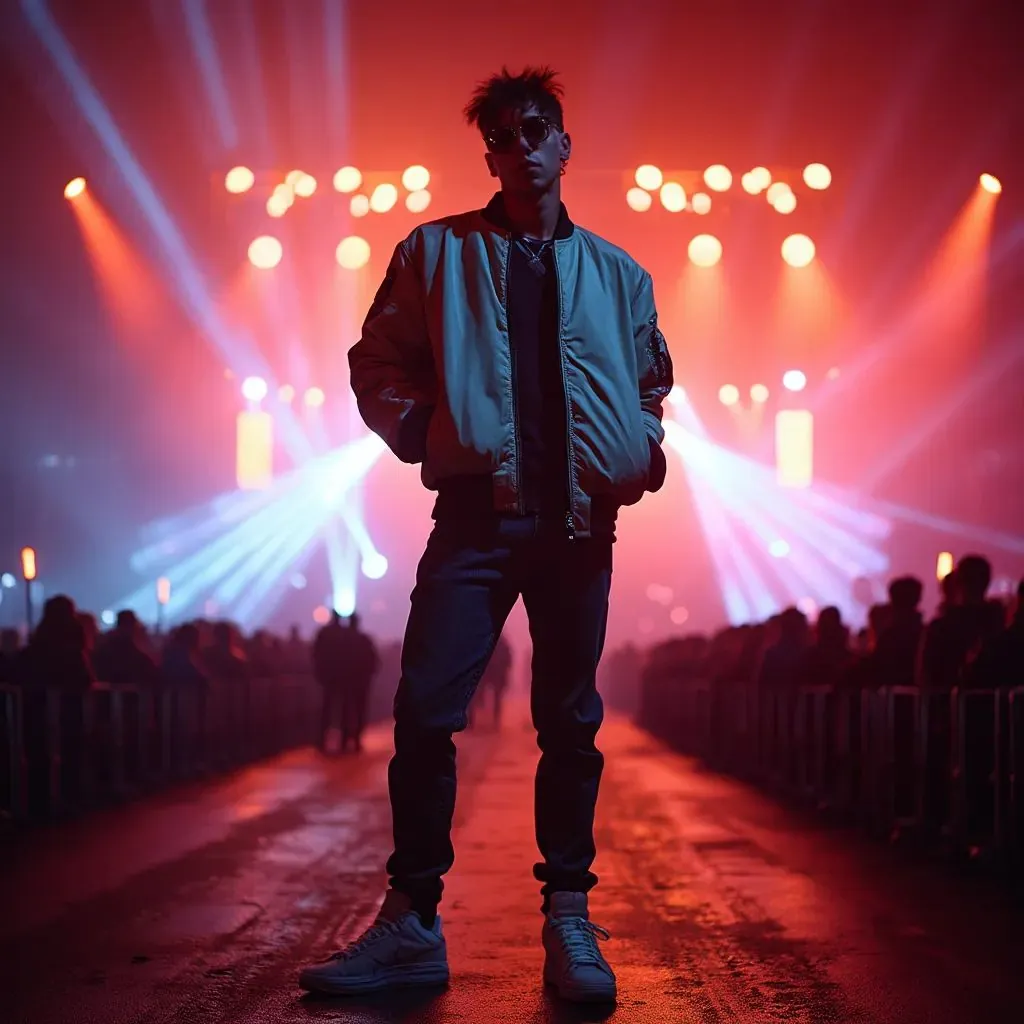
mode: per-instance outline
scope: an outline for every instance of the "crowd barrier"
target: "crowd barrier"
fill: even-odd
[[[751,684],[681,681],[661,675],[645,682],[639,723],[678,749],[718,769],[855,822],[887,838],[906,837],[942,844],[963,854],[1024,862],[1024,687],[1008,690],[957,689],[947,692],[929,692],[913,687],[852,689],[818,685],[764,692]]]
[[[81,694],[52,688],[0,686],[0,815],[14,821],[71,814],[152,791],[160,786],[224,771],[315,741],[320,720],[321,692],[312,677],[298,676],[214,682],[209,688],[169,687],[147,688],[99,683]]]

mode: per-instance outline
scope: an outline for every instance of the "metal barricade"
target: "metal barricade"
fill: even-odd
[[[25,756],[23,738],[23,707],[21,690],[16,686],[0,685],[0,817],[15,820],[24,817],[27,794],[25,782]]]
[[[1011,858],[1017,867],[1024,866],[1024,687],[1017,687],[1007,693],[1007,718],[1006,741],[1007,763],[1007,831]]]
[[[951,827],[952,837],[958,850],[971,856],[1002,851],[1004,841],[1004,797],[1006,786],[1004,771],[1008,750],[1003,747],[1008,737],[1001,726],[1006,715],[1003,708],[1008,696],[996,690],[955,689],[951,694],[955,728],[955,744],[952,776]]]

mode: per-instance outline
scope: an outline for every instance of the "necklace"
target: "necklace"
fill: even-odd
[[[530,240],[516,237],[515,241],[517,246],[528,258],[530,268],[539,276],[546,274],[546,267],[544,258],[548,250],[552,245],[552,241],[548,240],[544,241]],[[533,247],[535,243],[538,247],[535,251]]]

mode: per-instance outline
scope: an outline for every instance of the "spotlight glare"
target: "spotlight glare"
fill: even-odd
[[[991,194],[999,194],[1002,190],[1002,185],[1000,180],[993,175],[988,173],[984,173],[980,176],[979,183],[983,189]]]
[[[645,212],[651,208],[653,200],[651,194],[639,187],[633,187],[628,190],[626,194],[626,201],[628,206],[636,212]]]
[[[781,181],[777,181],[768,186],[766,193],[766,198],[770,205],[774,205],[781,197],[792,193],[792,188],[786,183]]]
[[[386,574],[388,567],[388,563],[386,558],[378,552],[373,552],[365,557],[362,561],[361,568],[364,575],[370,579],[380,579]]]
[[[936,577],[939,582],[943,581],[953,570],[954,566],[954,559],[953,554],[947,551],[943,551],[938,554],[937,558],[936,573]]]
[[[683,606],[677,606],[670,611],[670,619],[674,625],[681,625],[685,624],[689,617],[689,613],[687,608]]]
[[[285,384],[280,387],[278,391],[278,398],[281,403],[288,404],[295,398],[295,387],[289,384]]]
[[[707,187],[713,191],[723,192],[728,190],[732,186],[733,180],[732,172],[726,167],[720,164],[716,164],[708,167],[704,173],[704,180]]]
[[[426,210],[430,204],[432,197],[430,192],[426,188],[418,190],[414,190],[407,195],[405,201],[406,208],[411,212],[416,213],[421,213]]]
[[[308,174],[303,174],[293,185],[295,195],[302,198],[309,198],[315,193],[317,186],[317,182],[315,178]]]
[[[762,404],[768,400],[769,396],[769,390],[766,385],[758,383],[753,385],[750,390],[750,397],[755,403]]]
[[[331,612],[325,605],[320,605],[315,608],[312,615],[314,622],[320,625],[326,625],[331,619]]]
[[[419,165],[413,165],[408,167],[403,171],[401,179],[402,185],[408,192],[413,193],[427,189],[430,182],[430,174],[426,167]]]
[[[691,207],[694,213],[700,215],[705,215],[711,212],[712,204],[712,200],[710,196],[702,192],[698,192],[693,195],[691,199]]]
[[[353,195],[350,201],[350,212],[353,217],[364,217],[370,212],[370,199],[364,194],[360,194]]]
[[[783,215],[791,214],[796,208],[797,204],[797,199],[792,191],[779,194],[772,205],[776,212]]]
[[[310,408],[318,408],[323,406],[325,402],[325,393],[320,387],[311,387],[305,392],[304,399],[305,405]]]
[[[360,236],[353,235],[347,237],[340,242],[336,250],[336,260],[343,269],[350,270],[357,270],[365,267],[370,258],[371,251],[369,243]]]
[[[266,205],[266,209],[269,216],[277,218],[283,216],[291,206],[291,202],[281,193],[274,193],[268,199]]]
[[[813,163],[806,166],[803,173],[803,179],[808,188],[816,190],[825,190],[830,186],[832,179],[832,174],[829,168],[825,165],[821,163]]]
[[[721,259],[723,251],[722,243],[716,236],[708,234],[703,234],[693,237],[688,246],[688,252],[689,258],[697,267],[708,268],[715,266]]]
[[[790,266],[796,268],[802,268],[807,266],[814,260],[816,252],[814,243],[808,236],[801,234],[794,234],[789,236],[784,240],[781,249],[783,259]]]
[[[7,589],[13,589],[16,585],[16,579],[14,575],[8,572],[0,576],[0,587]]]
[[[252,170],[244,166],[236,166],[227,172],[225,176],[225,187],[228,192],[234,194],[242,194],[250,190],[255,182],[255,176]]]
[[[636,184],[639,188],[649,192],[654,192],[660,189],[663,183],[663,174],[660,168],[655,165],[649,164],[645,164],[637,167],[634,177]]]
[[[684,388],[679,385],[673,385],[666,400],[673,405],[681,405],[685,403],[687,395]]]
[[[266,380],[260,377],[251,376],[244,379],[241,388],[242,395],[249,401],[258,403],[264,399],[268,392],[268,386]]]
[[[70,200],[76,198],[84,192],[86,188],[86,182],[84,177],[76,177],[67,183],[64,190],[64,197]]]
[[[800,392],[807,386],[807,378],[805,373],[800,370],[789,370],[784,373],[782,378],[783,386],[788,390],[794,392]]]
[[[664,208],[670,212],[681,212],[686,207],[686,195],[681,185],[676,182],[665,182],[660,189],[660,199]]]
[[[335,174],[333,180],[333,185],[336,191],[343,193],[349,193],[354,192],[359,188],[362,183],[362,176],[360,171],[353,166],[346,166],[339,169]]]
[[[383,214],[392,209],[397,201],[398,191],[394,185],[389,183],[381,183],[374,189],[369,201],[369,207],[373,212]]]
[[[790,554],[791,549],[789,544],[784,539],[775,539],[769,545],[769,553],[775,558],[784,558]]]
[[[263,235],[253,240],[248,249],[248,257],[253,266],[259,269],[267,270],[272,269],[280,263],[283,255],[283,248],[280,241],[273,236]]]
[[[767,190],[772,183],[772,176],[769,169],[763,166],[759,166],[752,169],[749,173],[749,178],[754,190],[754,195]]]
[[[725,384],[719,390],[719,399],[722,404],[728,407],[734,406],[739,402],[740,396],[739,390],[735,385],[729,384]]]
[[[293,189],[296,185],[304,176],[304,172],[297,169],[295,169],[288,172],[285,177],[284,182],[287,186]]]

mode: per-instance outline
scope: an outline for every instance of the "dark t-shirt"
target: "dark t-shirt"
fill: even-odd
[[[520,434],[520,474],[525,510],[553,517],[562,517],[568,508],[568,432],[564,384],[559,350],[557,274],[554,261],[553,243],[516,239],[510,248],[508,294],[508,326],[514,362],[515,388]]]

